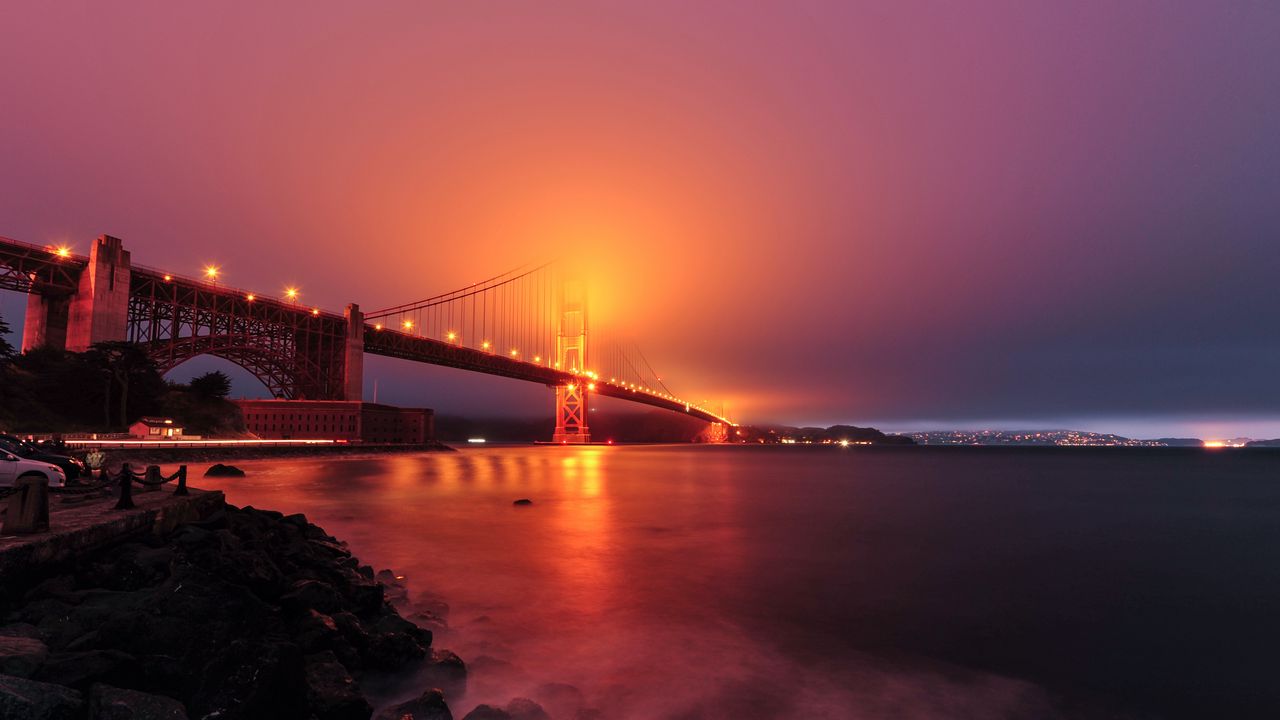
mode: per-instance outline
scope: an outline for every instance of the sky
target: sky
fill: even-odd
[[[1280,245],[1280,4],[1264,2],[650,2],[360,3],[4,3],[0,12],[0,236],[86,248],[102,232],[122,237],[138,263],[188,274],[217,262],[227,283],[272,294],[293,283],[316,305],[381,307],[434,295],[517,266],[570,252],[592,267],[593,324],[636,341],[677,394],[720,400],[740,422],[851,423],[897,428],[1074,426],[1121,433],[1280,436]],[[454,414],[528,416],[551,411],[544,387],[375,358],[367,364],[365,393]],[[4,292],[0,312],[20,328],[23,297]],[[237,375],[237,393],[261,394],[250,379]]]

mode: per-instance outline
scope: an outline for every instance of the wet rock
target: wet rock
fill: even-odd
[[[557,718],[573,718],[578,714],[584,703],[584,696],[580,689],[570,684],[553,682],[540,684],[530,693],[539,700],[549,714]]]
[[[532,700],[527,698],[515,698],[504,708],[512,720],[550,720],[550,717],[540,705]]]
[[[528,506],[533,504],[532,500],[527,498],[522,498],[514,501],[512,505],[519,506]]]
[[[23,637],[0,636],[0,673],[29,679],[48,656],[49,652],[47,646],[41,641],[35,638]]]
[[[306,717],[306,687],[303,659],[296,645],[276,641],[236,640],[206,664],[200,674],[200,685],[188,706],[194,717],[214,717],[220,720],[249,720],[257,718],[292,719]]]
[[[220,463],[215,463],[208,468],[204,474],[205,477],[245,477],[245,472],[237,467],[232,465],[227,465]]]
[[[94,682],[106,682],[127,683],[132,674],[132,667],[136,660],[132,655],[118,650],[88,650],[84,651],[53,653],[44,662],[36,673],[35,678],[43,682],[50,682],[79,689],[86,689]]]
[[[119,688],[103,684],[96,684],[91,687],[89,694],[89,717],[93,720],[188,720],[185,708],[180,702],[168,697]]]
[[[420,660],[426,656],[426,649],[412,636],[406,633],[399,632],[382,633],[371,637],[367,660],[375,667],[385,670],[397,670],[412,662]]]
[[[307,688],[307,702],[310,710],[320,720],[367,720],[372,712],[372,708],[362,695],[356,681],[331,651],[306,657],[305,675]]]
[[[334,588],[326,583],[315,580],[301,580],[293,584],[292,591],[284,595],[280,599],[283,606],[300,613],[304,613],[308,610],[315,610],[322,613],[331,614],[345,610],[343,598]]]
[[[0,675],[0,718],[9,718],[27,720],[79,720],[82,716],[84,705],[84,699],[81,693],[69,688],[58,685],[5,675]]]
[[[426,685],[441,689],[445,697],[456,699],[464,695],[467,685],[467,669],[461,658],[451,651],[433,649],[423,675],[423,679]]]
[[[503,709],[485,704],[481,704],[464,716],[463,720],[511,720],[512,716]]]
[[[453,716],[449,710],[442,692],[437,689],[430,689],[417,698],[385,709],[380,712],[375,716],[374,720],[453,720]]]

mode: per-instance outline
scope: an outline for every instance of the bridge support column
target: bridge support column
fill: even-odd
[[[724,422],[711,422],[702,435],[706,443],[715,444],[727,443],[729,439],[729,428]]]
[[[582,383],[571,383],[556,387],[556,424],[552,442],[564,444],[578,444],[591,442],[587,421],[588,405],[588,390]]]
[[[88,265],[81,274],[79,288],[71,299],[66,335],[66,350],[82,352],[97,342],[126,340],[127,334],[127,321],[131,272],[130,252],[124,250],[120,239],[103,234],[93,244]]]
[[[343,400],[352,401],[362,401],[364,334],[364,317],[357,304],[351,303],[345,309],[346,327],[346,335],[344,353],[344,369]]]
[[[65,295],[43,295],[33,291],[28,294],[22,341],[22,352],[37,349],[46,349],[62,350],[66,349],[69,313],[71,298]]]

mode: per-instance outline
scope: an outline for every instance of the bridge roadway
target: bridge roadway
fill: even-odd
[[[592,378],[547,366],[433,339],[420,337],[366,324],[364,330],[364,353],[372,354],[461,369],[543,384],[552,387],[574,383],[587,383],[595,388],[588,391],[596,395],[617,398],[675,412],[680,412],[710,423],[728,423],[725,419],[699,408],[661,395],[627,387],[597,378]]]

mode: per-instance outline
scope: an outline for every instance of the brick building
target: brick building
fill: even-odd
[[[434,439],[433,410],[423,408],[404,408],[358,401],[272,400],[234,400],[243,413],[247,430],[262,439],[326,439],[373,443],[425,443]]]

